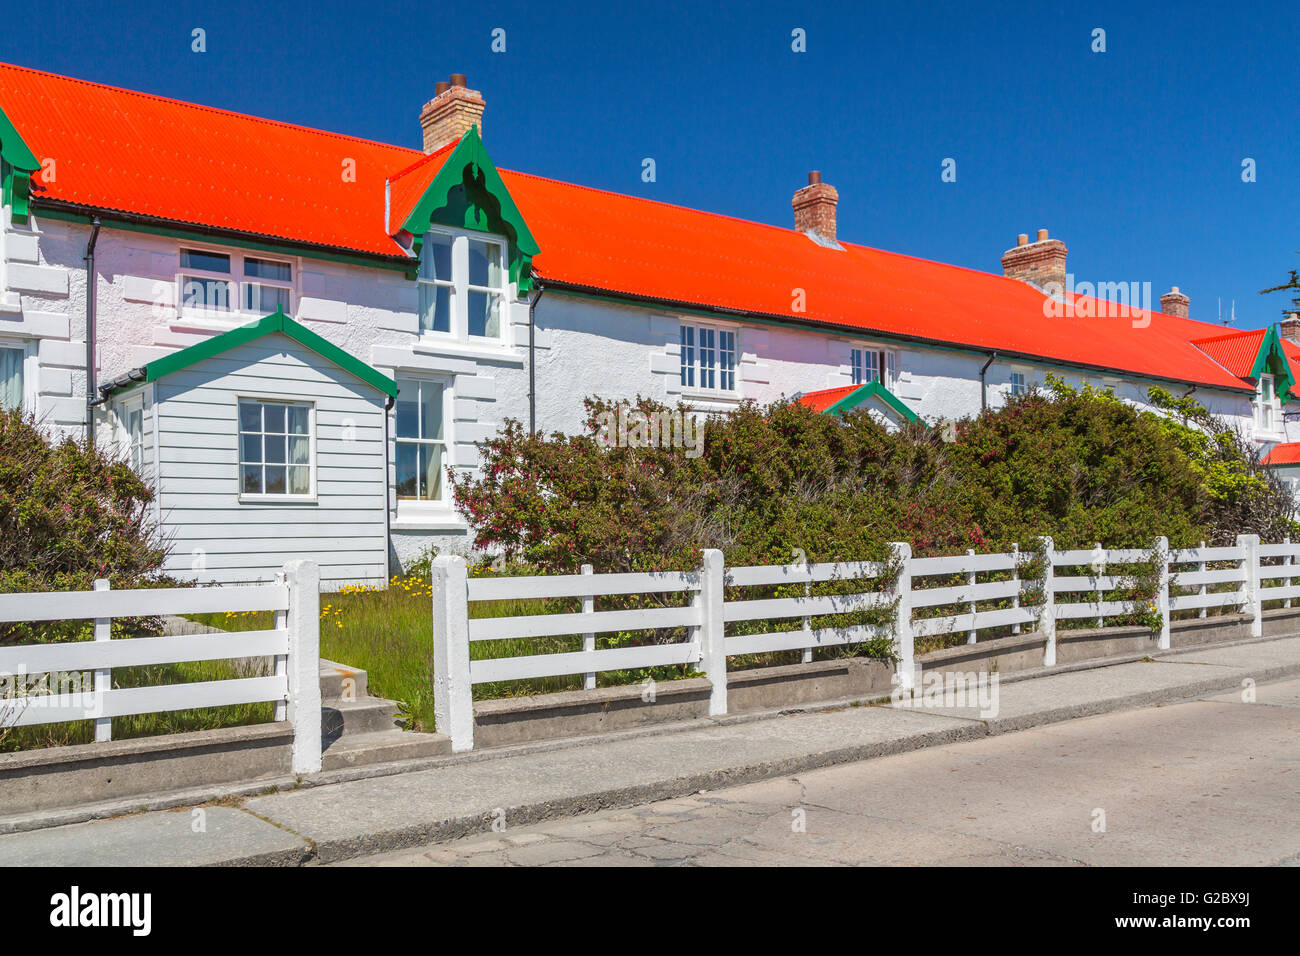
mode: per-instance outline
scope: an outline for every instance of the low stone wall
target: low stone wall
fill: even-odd
[[[92,802],[103,802],[191,787],[239,782],[291,773],[293,732],[290,723],[282,722],[90,744],[56,747],[0,754],[0,816],[67,807]]]

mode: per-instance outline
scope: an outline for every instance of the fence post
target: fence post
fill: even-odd
[[[470,671],[468,620],[468,581],[466,560],[460,555],[439,555],[433,560],[432,573],[434,669],[433,680],[436,729],[450,738],[453,752],[472,750],[474,725]]]
[[[95,706],[98,713],[103,713],[105,691],[111,690],[111,669],[98,669],[94,673]],[[104,742],[111,741],[112,717],[96,717],[94,724],[96,742]],[[111,639],[111,618],[97,618],[94,622],[94,641],[107,641]],[[111,585],[108,579],[96,579],[93,584],[94,591],[110,591]]]
[[[1160,650],[1167,650],[1171,647],[1170,612],[1170,559],[1168,539],[1164,536],[1159,536],[1156,542],[1156,553],[1160,563],[1159,574],[1159,587],[1157,599],[1158,608],[1161,616],[1161,623],[1157,646]]]
[[[1020,557],[1019,544],[1013,542],[1011,553],[1013,559],[1012,576],[1012,580],[1018,585],[1017,590],[1012,599],[1012,606],[1015,610],[1020,608],[1020,602],[1019,585],[1020,581],[1019,570]],[[1018,635],[1021,633],[1022,627],[1018,622],[1012,625],[1012,635]]]
[[[1289,568],[1294,563],[1292,551],[1287,550],[1283,563]],[[1288,609],[1292,607],[1292,599],[1288,597],[1285,600],[1284,607]],[[1289,589],[1292,585],[1293,579],[1289,577],[1285,579],[1285,586]],[[1289,547],[1291,543],[1290,536],[1285,536],[1282,542]]]
[[[1097,542],[1094,553],[1101,555],[1098,561],[1094,566],[1094,582],[1097,586],[1096,596],[1099,609],[1104,599],[1104,593],[1101,588],[1100,579],[1107,571],[1106,553],[1101,542]],[[1105,624],[1104,614],[1099,613],[1096,620],[1097,629],[1104,628]]]
[[[288,672],[289,654],[275,656],[273,660],[273,672],[274,676],[287,678]],[[273,629],[288,631],[288,609],[276,609],[273,614]],[[275,701],[273,718],[277,723],[289,720],[288,701]],[[275,582],[277,586],[288,587],[284,569],[276,573]]]
[[[320,680],[319,628],[320,618],[320,571],[316,562],[297,560],[284,564],[284,576],[289,589],[288,611],[286,617],[288,633],[288,717],[293,727],[292,769],[295,774],[319,772],[322,764],[322,726]]]
[[[1044,658],[1043,663],[1045,667],[1055,666],[1057,657],[1056,624],[1054,601],[1054,540],[1049,536],[1040,537],[1041,548],[1045,561],[1043,584],[1043,603],[1040,621],[1040,628],[1045,640]]]
[[[581,612],[585,614],[593,614],[595,609],[595,599],[593,594],[585,594],[581,600]],[[596,649],[594,633],[583,633],[583,652],[592,652]],[[584,675],[584,689],[596,689],[596,672],[589,672]],[[594,567],[590,564],[582,564],[579,572],[586,577],[594,574]]]
[[[977,612],[977,602],[973,600],[969,602],[969,611],[972,617],[972,626],[968,633],[967,644],[973,644],[977,643],[977,630],[973,625],[975,616]],[[977,552],[973,549],[968,549],[966,554],[971,563],[972,570],[969,572],[967,582],[973,591],[978,579],[977,573],[974,569],[974,559]]]
[[[1247,606],[1247,611],[1252,617],[1250,632],[1252,637],[1262,637],[1262,604],[1259,585],[1259,536],[1254,534],[1237,535],[1236,543],[1238,547],[1245,548],[1243,563],[1246,574],[1244,602]]]
[[[911,619],[911,564],[912,554],[910,544],[906,542],[895,542],[890,545],[892,556],[900,565],[895,591],[897,602],[894,629],[896,654],[899,659],[897,670],[900,689],[906,691],[915,690],[915,669],[914,638]]]
[[[1199,588],[1199,594],[1202,598],[1206,596],[1208,592],[1206,583],[1202,583]],[[1198,570],[1203,573],[1207,570],[1208,564],[1205,560],[1201,560],[1198,564]],[[1208,608],[1204,606],[1198,610],[1198,618],[1206,618]],[[1200,541],[1200,548],[1203,553],[1206,547],[1206,541]]]
[[[700,588],[696,600],[700,613],[699,640],[701,668],[712,685],[709,707],[709,716],[719,716],[727,714],[727,686],[724,620],[724,563],[722,551],[716,549],[703,549],[700,576]]]

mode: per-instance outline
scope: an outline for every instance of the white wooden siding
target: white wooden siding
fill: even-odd
[[[351,583],[383,584],[387,576],[384,433],[385,395],[285,336],[273,335],[251,342],[163,377],[157,382],[160,478],[164,530],[173,547],[165,569],[178,577],[224,583],[271,580],[286,560],[297,557],[319,563],[323,586],[336,588]],[[315,501],[308,502],[239,501],[237,402],[241,396],[314,403]]]

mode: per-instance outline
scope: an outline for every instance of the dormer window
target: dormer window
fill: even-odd
[[[1273,432],[1278,430],[1281,418],[1280,405],[1276,393],[1274,379],[1272,375],[1265,374],[1260,376],[1255,399],[1255,419],[1258,430],[1264,432]]]
[[[282,310],[287,316],[293,313],[294,267],[290,261],[227,251],[187,247],[179,250],[179,300],[182,313],[235,318],[239,316],[261,317]]]
[[[419,328],[422,333],[447,336],[466,341],[500,341],[504,334],[504,318],[508,287],[503,243],[487,237],[431,232],[424,237],[417,279],[419,287]]]

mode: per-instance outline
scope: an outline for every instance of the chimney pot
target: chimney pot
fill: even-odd
[[[477,127],[482,136],[482,115],[486,107],[480,92],[466,88],[466,77],[462,74],[452,74],[449,80],[435,83],[435,97],[424,105],[419,116],[423,134],[423,148],[425,153],[431,153],[459,140],[471,127]]]
[[[1190,300],[1188,296],[1180,292],[1179,286],[1172,286],[1169,292],[1161,296],[1161,311],[1167,315],[1183,318],[1189,318],[1189,306]]]
[[[818,237],[833,244],[836,240],[836,209],[838,201],[838,192],[834,187],[821,181],[820,171],[809,172],[809,185],[796,191],[792,200],[796,230]]]
[[[1300,344],[1300,314],[1293,313],[1279,324],[1279,333],[1281,337],[1296,344]]]
[[[1043,291],[1062,294],[1066,286],[1066,261],[1068,249],[1060,239],[1048,239],[1048,229],[1039,229],[1035,243],[1029,243],[1027,234],[1018,234],[1016,246],[1006,251],[1001,258],[1005,276],[1032,284]]]

